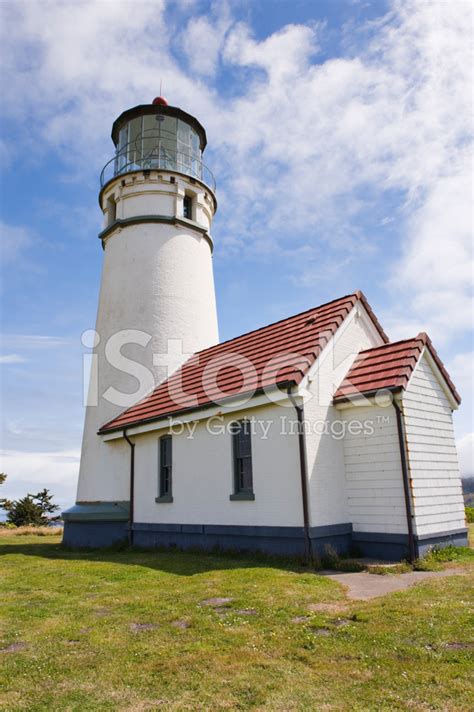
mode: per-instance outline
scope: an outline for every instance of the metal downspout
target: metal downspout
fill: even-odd
[[[135,444],[129,438],[125,428],[122,433],[124,438],[130,446],[130,496],[129,519],[129,533],[128,537],[130,546],[133,546],[133,536],[134,514],[134,502],[135,470]]]
[[[298,405],[291,391],[291,386],[289,386],[287,392],[290,400],[296,411],[298,423],[299,456],[300,460],[300,472],[302,500],[305,540],[305,558],[311,565],[314,561],[312,543],[310,533],[310,518],[309,518],[307,465],[303,418],[304,412],[303,407]]]
[[[393,403],[396,413],[399,444],[401,460],[403,480],[405,504],[408,530],[409,546],[409,562],[415,561],[417,555],[413,527],[413,516],[408,465],[408,453],[405,435],[403,411],[393,398]]]

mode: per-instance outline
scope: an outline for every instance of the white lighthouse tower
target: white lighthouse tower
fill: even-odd
[[[102,171],[99,202],[104,215],[104,228],[99,236],[104,250],[104,260],[94,342],[89,398],[86,412],[76,505],[63,514],[65,525],[64,541],[68,545],[109,544],[125,534],[129,516],[130,482],[128,443],[112,448],[97,436],[99,427],[141,398],[193,353],[219,342],[212,262],[211,224],[216,208],[214,178],[201,161],[206,142],[206,131],[195,118],[158,96],[151,104],[139,105],[122,113],[113,124],[112,137],[117,152]]]

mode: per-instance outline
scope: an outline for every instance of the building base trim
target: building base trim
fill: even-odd
[[[305,553],[305,533],[303,527],[160,523],[135,522],[133,526],[134,546],[141,548],[167,548],[257,552],[273,555],[303,557]],[[330,550],[340,555],[349,554],[353,549],[358,555],[395,561],[406,559],[409,551],[407,534],[395,534],[353,531],[350,522],[331,525],[315,526],[310,529],[313,554],[323,557]],[[71,548],[101,548],[127,541],[129,527],[128,519],[109,519],[91,516],[79,518],[68,516],[71,510],[63,515],[65,522],[63,544]],[[424,556],[433,546],[442,547],[450,545],[467,546],[467,529],[463,528],[415,537],[417,556]]]
[[[396,534],[373,532],[365,532],[353,531],[352,536],[353,546],[357,548],[363,556],[393,560],[399,560],[406,559],[409,554],[409,547],[408,534]],[[458,529],[422,535],[415,535],[415,549],[416,557],[421,557],[427,554],[434,547],[442,548],[449,545],[460,546],[468,546],[467,528]]]
[[[98,520],[80,521],[70,521],[66,520],[64,524],[64,530],[62,543],[65,547],[73,549],[99,549],[124,544],[128,541],[129,526],[128,521],[102,521]]]
[[[215,549],[259,552],[273,555],[292,556],[305,556],[305,533],[303,527],[193,524],[154,524],[136,522],[133,527],[135,545],[143,548],[164,547],[174,547],[184,549]],[[313,527],[310,532],[314,552],[323,556],[328,546],[340,554],[346,552],[350,547],[350,543],[352,527],[350,523]]]
[[[449,546],[468,547],[468,532],[467,528],[462,528],[456,530],[446,531],[434,534],[424,535],[416,537],[417,556],[421,557],[425,555],[434,547],[445,548],[443,547]]]

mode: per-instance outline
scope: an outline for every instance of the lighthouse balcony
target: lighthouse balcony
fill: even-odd
[[[210,169],[198,158],[185,152],[159,147],[145,156],[140,152],[132,152],[128,151],[122,152],[113,157],[104,167],[100,176],[100,182],[101,188],[119,176],[137,171],[158,170],[177,172],[188,176],[203,183],[215,194],[216,188],[216,181]]]

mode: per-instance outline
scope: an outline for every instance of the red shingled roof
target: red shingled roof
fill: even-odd
[[[331,337],[357,302],[363,303],[384,341],[389,341],[362,293],[357,292],[206,349],[192,356],[182,367],[144,399],[104,425],[99,432],[103,433],[205,407],[234,396],[260,390],[267,386],[299,383]]]
[[[349,400],[360,395],[369,396],[382,389],[393,391],[405,389],[423,350],[426,345],[442,374],[456,401],[460,403],[461,399],[444,366],[434,348],[427,334],[422,332],[415,338],[387,344],[360,352],[334,397],[335,401]]]

